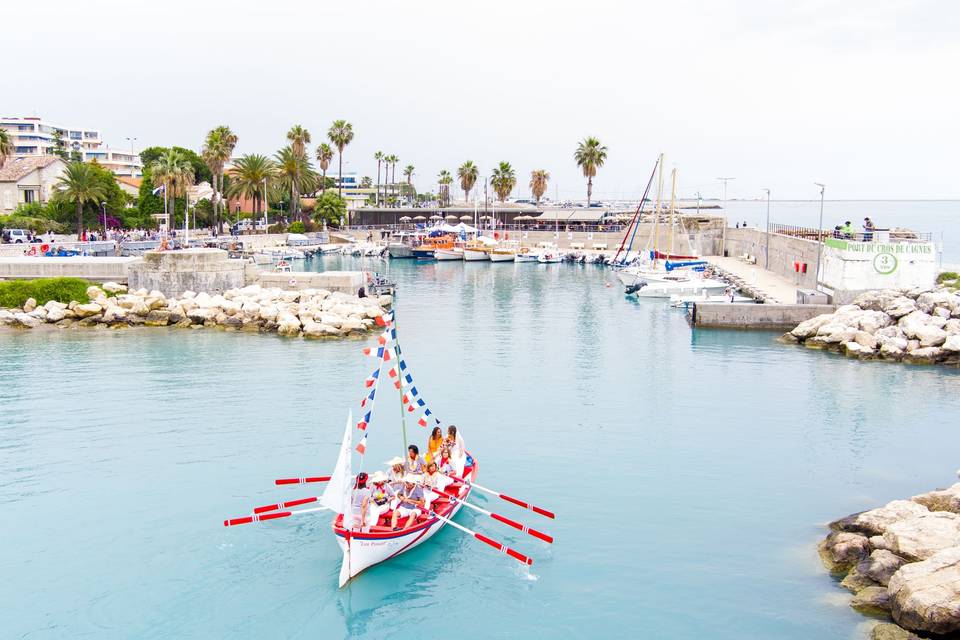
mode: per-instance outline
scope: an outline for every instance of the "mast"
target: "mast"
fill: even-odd
[[[674,249],[674,230],[675,218],[676,192],[676,168],[673,168],[671,175],[671,179],[672,183],[671,188],[670,217],[670,224],[669,231],[670,235],[669,240],[669,247],[667,257],[669,259],[673,253]]]
[[[403,444],[403,451],[401,456],[404,460],[404,467],[406,470],[406,463],[408,452],[407,433],[406,429],[405,416],[406,412],[403,402],[403,370],[399,367],[400,355],[398,351],[397,358],[397,375],[400,382],[400,387],[398,395],[402,430]],[[393,316],[394,331],[397,331],[397,315],[395,310]],[[395,346],[399,352],[399,341],[395,339]]]
[[[655,217],[654,220],[654,253],[653,266],[656,267],[657,259],[657,255],[659,252],[659,223],[663,183],[663,171],[662,173],[664,153],[660,153],[658,168],[658,182],[657,195],[654,210]]]

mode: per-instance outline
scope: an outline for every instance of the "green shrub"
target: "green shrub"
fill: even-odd
[[[953,272],[941,272],[937,277],[937,283],[942,283],[950,281],[955,281],[960,279],[960,274]]]
[[[65,233],[69,230],[67,226],[50,219],[35,217],[31,217],[20,215],[15,211],[12,215],[0,216],[0,227],[7,229],[23,228],[38,233],[45,233],[49,232],[60,233]]]
[[[95,283],[77,278],[50,278],[33,280],[17,280],[0,282],[0,308],[22,307],[28,298],[34,298],[40,306],[51,300],[66,303],[73,301],[86,304],[90,300],[86,294],[87,288]]]
[[[281,223],[269,225],[267,229],[267,233],[272,234],[280,234],[286,232],[286,227]]]
[[[306,228],[305,224],[301,221],[295,221],[288,226],[288,232],[291,233],[302,234],[306,232]]]

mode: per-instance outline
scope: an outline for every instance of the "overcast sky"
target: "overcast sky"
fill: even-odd
[[[206,130],[227,123],[240,137],[238,152],[272,153],[285,143],[285,131],[295,123],[310,129],[315,147],[335,118],[352,121],[356,137],[345,153],[348,169],[375,176],[374,152],[380,149],[414,165],[419,189],[436,189],[436,174],[472,158],[485,174],[497,160],[512,162],[525,195],[530,170],[543,167],[552,174],[549,196],[585,198],[585,184],[572,158],[577,141],[592,134],[609,147],[608,161],[595,180],[595,198],[638,197],[659,151],[678,169],[680,194],[719,197],[718,176],[731,176],[730,197],[759,197],[763,187],[772,188],[774,198],[816,198],[815,180],[828,183],[828,198],[960,197],[960,2],[949,0],[701,0],[543,2],[487,0],[483,2],[398,1],[332,2],[167,0],[161,2],[37,0],[4,30],[3,115],[39,115],[63,124],[100,128],[111,146],[125,146],[127,136],[137,136],[137,147],[174,144],[199,149]]]

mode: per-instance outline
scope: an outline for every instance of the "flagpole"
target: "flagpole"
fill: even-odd
[[[398,339],[393,342],[398,352],[397,360],[398,378],[400,382],[400,388],[398,392],[402,430],[403,442],[403,455],[401,456],[404,460],[404,467],[406,468],[406,462],[408,454],[407,433],[405,419],[405,410],[403,400],[403,370],[398,366],[401,358],[399,351],[399,343]],[[395,310],[393,313],[393,331],[397,331],[397,315]]]

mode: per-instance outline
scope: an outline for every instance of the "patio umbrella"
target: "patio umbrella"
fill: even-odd
[[[400,223],[401,222],[408,222],[412,220],[412,218],[408,216],[403,216],[399,218]]]
[[[515,221],[520,221],[531,220],[532,218],[531,216],[525,215],[519,215],[512,219]]]
[[[453,215],[447,215],[445,220],[456,221],[458,220],[457,216]]]
[[[487,215],[479,217],[482,220],[490,220],[493,218],[490,216],[485,216]]]
[[[413,217],[413,220],[418,221],[424,221],[427,219],[423,216],[418,216],[420,215]]]
[[[459,218],[459,220],[464,221],[470,221],[473,219],[472,216],[464,215]]]
[[[432,220],[441,220],[444,218],[441,216],[436,214],[429,217]]]

